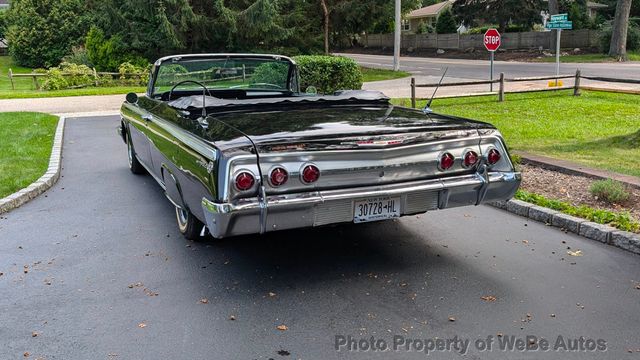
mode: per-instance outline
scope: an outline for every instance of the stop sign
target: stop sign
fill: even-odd
[[[495,29],[488,29],[486,33],[484,35],[484,45],[488,51],[495,51],[500,47],[501,43],[501,36],[499,32]]]

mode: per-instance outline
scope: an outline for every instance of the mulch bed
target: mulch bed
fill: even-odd
[[[627,190],[631,195],[628,200],[621,204],[611,204],[592,195],[589,190],[592,183],[598,179],[581,176],[564,174],[556,171],[548,170],[528,164],[519,165],[520,170],[523,175],[523,179],[521,189],[544,196],[550,199],[558,200],[566,202],[576,206],[585,205],[595,208],[613,211],[628,211],[636,220],[640,220],[640,190],[632,187],[627,187]]]

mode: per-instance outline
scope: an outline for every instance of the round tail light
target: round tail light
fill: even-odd
[[[473,166],[477,163],[479,159],[478,154],[474,151],[469,151],[465,153],[463,162],[464,166],[468,168]]]
[[[280,186],[286,183],[288,179],[288,172],[284,169],[279,167],[272,170],[270,175],[270,179],[271,185],[275,186],[276,187]]]
[[[301,178],[304,183],[308,184],[316,182],[319,179],[320,175],[320,171],[316,166],[312,165],[308,165],[303,168],[303,169],[301,173]]]
[[[499,151],[495,149],[491,149],[488,154],[487,157],[487,162],[491,165],[493,165],[497,163],[501,159],[501,155]]]
[[[440,170],[446,170],[450,168],[454,165],[455,159],[453,155],[449,153],[443,153],[440,159],[439,166]]]
[[[251,189],[255,183],[255,178],[251,173],[247,172],[242,172],[236,176],[235,183],[236,189],[240,191],[245,191]]]

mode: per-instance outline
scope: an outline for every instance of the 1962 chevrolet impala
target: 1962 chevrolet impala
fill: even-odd
[[[382,93],[366,91],[344,91],[329,95],[301,93],[299,75],[295,62],[285,56],[245,54],[171,55],[154,63],[147,93],[140,97],[130,93],[121,109],[120,133],[128,148],[129,167],[134,174],[150,173],[165,191],[166,196],[175,207],[179,229],[188,239],[196,239],[208,233],[215,238],[349,222],[361,223],[511,198],[519,186],[521,178],[511,162],[502,136],[491,124],[395,106]]]

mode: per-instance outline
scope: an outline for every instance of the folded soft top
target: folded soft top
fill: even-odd
[[[374,102],[389,103],[389,98],[379,91],[365,90],[345,90],[338,91],[331,95],[302,95],[282,97],[235,99],[223,99],[210,96],[195,95],[183,97],[169,102],[168,105],[177,109],[201,108],[204,106],[208,108],[213,107],[244,106],[263,104],[274,104],[316,102],[330,102],[369,103]]]

